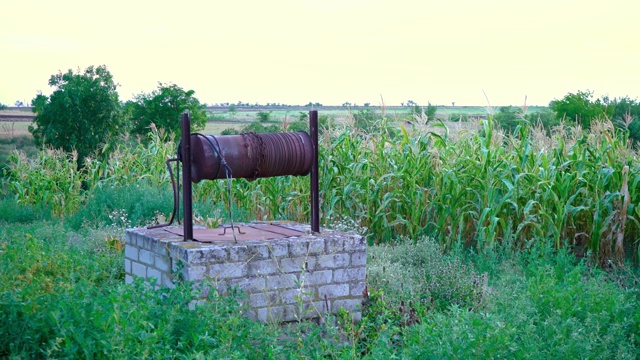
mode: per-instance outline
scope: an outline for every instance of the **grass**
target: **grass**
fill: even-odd
[[[163,288],[155,290],[141,281],[124,286],[122,249],[110,241],[112,232],[90,227],[83,233],[74,232],[63,220],[34,219],[18,225],[0,213],[0,344],[0,358],[120,358],[143,357],[252,359],[257,358],[473,358],[636,358],[640,344],[640,309],[637,271],[607,272],[588,266],[568,252],[540,245],[520,253],[503,248],[482,254],[462,248],[447,252],[431,238],[370,247],[368,262],[368,297],[365,302],[362,320],[356,324],[346,321],[348,314],[340,314],[322,324],[306,323],[282,327],[252,322],[245,317],[237,299],[243,294],[231,292],[223,296],[210,292],[207,301],[194,308],[188,304],[203,295],[189,283],[178,283],[174,289]]]

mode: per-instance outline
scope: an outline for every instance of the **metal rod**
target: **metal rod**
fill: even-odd
[[[318,110],[312,110],[309,112],[310,130],[310,134],[313,147],[312,163],[310,176],[311,208],[311,231],[315,233],[320,233],[319,218],[319,178],[318,151],[319,153],[318,144]]]
[[[183,197],[184,219],[183,227],[184,241],[193,240],[193,229],[192,206],[192,192],[191,169],[191,144],[190,121],[190,115],[183,112],[181,126],[182,137],[181,141],[182,145],[183,181]]]

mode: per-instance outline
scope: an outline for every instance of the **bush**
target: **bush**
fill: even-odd
[[[614,99],[609,106],[614,107],[613,116],[612,120],[616,126],[620,127],[629,131],[629,138],[636,142],[640,141],[640,102],[639,102],[628,97]]]
[[[271,113],[269,112],[263,111],[259,111],[257,114],[257,118],[259,122],[264,123],[269,122],[271,117]]]
[[[427,238],[422,238],[414,244],[408,241],[395,245],[382,245],[369,249],[368,276],[369,285],[371,289],[380,289],[389,299],[390,303],[399,306],[401,302],[407,303],[412,300],[417,304],[425,304],[440,309],[445,309],[453,305],[465,308],[476,307],[482,301],[482,292],[483,280],[473,269],[461,263],[459,259],[444,254],[441,247],[434,240]]]
[[[311,130],[309,130],[309,125],[308,121],[294,121],[289,124],[287,131],[289,132],[306,131],[307,133]]]
[[[469,115],[465,113],[451,113],[448,117],[449,121],[462,122],[468,122],[469,120]]]
[[[381,122],[383,119],[381,115],[377,113],[372,109],[364,109],[353,113],[354,125],[356,129],[362,131],[363,133],[370,134],[378,132],[380,129]]]
[[[513,134],[518,126],[526,125],[528,122],[524,119],[522,114],[518,107],[511,106],[504,107],[500,107],[498,112],[493,117],[494,122],[507,132]]]
[[[229,128],[227,128],[221,131],[221,135],[236,135],[240,133],[240,131],[235,128],[231,127]]]
[[[240,133],[247,133],[251,132],[260,133],[274,133],[282,131],[281,126],[274,124],[264,126],[260,121],[255,121],[241,129]]]
[[[416,104],[411,108],[411,120],[417,117],[420,118],[424,115],[425,119],[424,125],[431,121],[435,120],[437,111],[437,106],[428,103],[426,109],[423,107]]]
[[[535,112],[526,114],[525,119],[532,125],[536,125],[541,124],[548,132],[555,127],[560,125],[561,121],[556,118],[555,114],[552,110],[547,108],[540,111]]]

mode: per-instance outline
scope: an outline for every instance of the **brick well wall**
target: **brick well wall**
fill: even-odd
[[[128,229],[126,233],[125,262],[126,283],[131,283],[135,276],[147,279],[156,278],[156,286],[172,286],[178,278],[198,282],[209,278],[222,291],[232,288],[238,288],[246,292],[251,318],[266,322],[290,321],[307,318],[316,318],[327,313],[335,314],[341,307],[349,311],[354,319],[359,319],[366,274],[366,241],[362,236],[326,230],[314,235],[308,234],[309,226],[287,223],[287,227],[307,231],[305,236],[265,240],[244,240],[237,243],[229,242],[202,243],[193,241],[184,242],[181,237],[160,229]]]

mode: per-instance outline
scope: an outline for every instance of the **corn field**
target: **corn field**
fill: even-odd
[[[561,126],[547,134],[543,129],[524,125],[513,135],[506,136],[494,128],[491,117],[481,122],[478,130],[454,137],[424,130],[408,129],[383,119],[374,132],[369,133],[348,127],[324,132],[320,140],[320,177],[321,221],[324,226],[331,227],[341,224],[365,231],[372,243],[386,243],[401,236],[415,238],[429,234],[448,249],[457,242],[483,250],[499,245],[525,248],[543,240],[557,247],[569,246],[581,255],[590,255],[601,262],[613,260],[622,261],[624,255],[637,254],[640,237],[640,162],[627,134],[605,121],[593,125],[588,133],[577,127]],[[74,157],[55,150],[42,151],[37,158],[27,158],[18,152],[12,155],[12,164],[5,177],[7,195],[16,197],[22,203],[46,203],[59,216],[74,213],[82,205],[87,193],[96,187],[115,186],[145,182],[158,187],[158,191],[171,191],[164,160],[175,156],[176,142],[153,132],[147,142],[113,148],[106,162],[88,158],[83,169],[77,170]],[[309,222],[309,181],[307,177],[278,177],[250,181],[234,179],[231,192],[233,206],[245,210],[255,219],[287,219],[302,222]],[[222,204],[228,203],[227,181],[205,181],[194,185],[194,202],[209,200]]]

